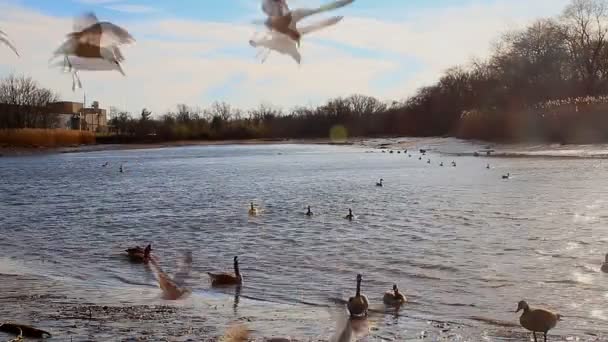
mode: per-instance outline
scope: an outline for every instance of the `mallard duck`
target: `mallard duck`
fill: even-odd
[[[607,273],[608,273],[608,254],[606,254],[605,259],[606,260],[602,263],[601,270],[602,272]]]
[[[352,220],[354,219],[354,215],[353,214],[352,209],[349,209],[349,214],[345,216],[345,219]]]
[[[258,214],[258,210],[259,209],[255,208],[253,201],[250,205],[249,214],[251,216],[257,216]]]
[[[308,216],[312,216],[314,215],[312,211],[311,212],[311,207],[309,206],[308,205],[306,215]]]
[[[518,303],[517,313],[522,310],[524,311],[520,317],[520,325],[533,333],[534,341],[537,342],[536,332],[542,332],[544,335],[544,341],[547,342],[547,334],[549,330],[555,327],[557,323],[561,318],[561,316],[544,309],[531,309],[527,303],[523,300]]]
[[[224,286],[238,285],[242,284],[242,276],[239,269],[238,256],[234,256],[234,274],[224,273],[215,274],[207,272],[211,279],[211,285],[215,287]]]
[[[510,177],[510,173],[506,173],[508,174],[502,176],[502,179],[509,179]]]
[[[399,306],[405,303],[406,301],[406,297],[401,293],[400,293],[396,284],[393,285],[393,290],[391,291],[387,291],[384,295],[383,300],[384,304],[388,305],[389,306]]]
[[[383,187],[383,179],[380,179],[379,182],[376,183],[376,186],[379,187]]]
[[[356,294],[354,297],[350,297],[347,304],[347,308],[352,318],[362,318],[367,316],[368,306],[369,308],[369,302],[366,296],[361,294],[361,289],[362,275],[358,273],[357,278]]]
[[[127,254],[129,258],[132,262],[143,263],[147,263],[150,259],[151,248],[151,244],[149,244],[144,248],[142,248],[138,246],[131,248],[126,249]]]

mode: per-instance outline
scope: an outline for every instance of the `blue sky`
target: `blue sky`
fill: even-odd
[[[356,0],[352,5],[325,15],[344,15],[344,20],[337,25],[305,37],[301,50],[303,61],[300,66],[286,56],[274,54],[263,64],[256,57],[256,51],[246,43],[261,27],[250,24],[252,20],[264,18],[258,0],[0,0],[0,29],[6,31],[24,56],[18,59],[6,49],[0,49],[0,77],[12,73],[26,74],[58,92],[65,100],[80,100],[86,91],[87,98],[99,100],[105,107],[114,106],[136,112],[145,106],[160,114],[180,103],[204,107],[217,100],[227,101],[245,109],[264,103],[287,108],[297,105],[317,104],[329,98],[357,93],[372,95],[386,101],[404,99],[420,87],[432,83],[449,66],[467,64],[474,57],[486,57],[490,52],[492,43],[502,32],[522,27],[536,18],[557,15],[569,0],[405,0]],[[51,54],[70,30],[73,16],[91,10],[102,20],[111,21],[128,29],[137,39],[136,44],[122,48],[127,59],[124,65],[126,78],[115,72],[81,72],[84,89],[71,92],[71,76],[47,65]],[[291,7],[308,7],[320,5],[325,0],[289,0]]]

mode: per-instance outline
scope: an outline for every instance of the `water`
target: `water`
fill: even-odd
[[[370,340],[447,340],[526,341],[530,336],[518,325],[517,302],[524,298],[533,306],[549,307],[565,317],[551,333],[552,340],[597,341],[608,335],[607,276],[599,271],[608,240],[606,232],[608,182],[603,159],[589,159],[460,157],[433,152],[419,162],[417,153],[410,159],[405,154],[369,153],[367,148],[310,145],[192,147],[52,155],[0,159],[0,286],[13,286],[13,295],[36,293],[59,296],[52,304],[138,305],[142,304],[177,305],[186,312],[190,324],[199,318],[219,330],[234,320],[247,320],[259,336],[290,336],[300,339],[326,339],[335,327],[329,307],[338,298],[346,299],[354,293],[356,273],[364,274],[363,291],[378,308],[384,292],[397,282],[410,301],[400,315],[381,314],[373,319]],[[126,247],[152,242],[154,252],[170,270],[182,251],[192,250],[194,258],[192,297],[174,304],[159,299],[153,276],[142,266],[127,263],[121,254]],[[234,255],[239,255],[245,283],[236,306],[231,290],[210,290],[206,271],[230,270]],[[37,321],[61,333],[84,338],[75,327],[68,329],[60,320],[52,321],[43,312]],[[0,317],[30,317],[21,304],[22,316],[16,313],[16,300],[4,296]],[[430,144],[438,151],[462,150],[472,145],[443,140]],[[256,202],[264,213],[253,219],[247,216],[249,202]],[[351,207],[357,219],[352,222],[342,219]],[[303,214],[309,204],[315,214],[311,219]],[[375,187],[377,179],[384,178],[385,187]],[[513,176],[508,181],[500,178],[507,172]],[[117,172],[122,162],[126,173]]]

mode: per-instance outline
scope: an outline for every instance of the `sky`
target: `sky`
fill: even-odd
[[[22,58],[18,58],[7,48],[0,45],[0,78],[13,73],[31,76],[43,86],[53,89],[66,101],[98,100],[102,108],[116,107],[136,114],[146,107],[158,115],[173,109],[178,103],[204,108],[216,101],[225,101],[242,109],[254,108],[261,104],[272,105],[287,109],[301,105],[317,105],[330,98],[355,94],[372,95],[384,101],[402,100],[414,94],[419,87],[432,84],[448,67],[467,64],[474,58],[483,58],[489,55],[493,43],[503,32],[521,28],[537,18],[559,15],[569,0],[356,0],[352,5],[307,20],[311,22],[333,15],[344,15],[344,20],[337,25],[304,37],[301,47],[302,64],[298,65],[288,57],[273,53],[264,64],[256,57],[257,50],[248,45],[248,41],[256,32],[261,33],[265,29],[252,21],[264,19],[259,0],[0,0],[0,29],[8,35],[20,52]],[[72,29],[73,17],[92,10],[100,20],[112,22],[127,29],[137,39],[134,44],[120,48],[127,59],[123,64],[126,77],[117,72],[85,71],[79,73],[84,89],[72,91],[72,77],[60,68],[48,66],[51,55]],[[290,8],[318,6],[328,0],[289,0]]]

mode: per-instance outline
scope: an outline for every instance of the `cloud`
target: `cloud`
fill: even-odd
[[[216,100],[224,100],[240,107],[249,108],[265,102],[289,108],[296,105],[317,104],[331,97],[360,93],[376,96],[384,100],[403,99],[417,89],[436,80],[441,72],[452,65],[466,63],[473,56],[487,56],[491,50],[491,42],[504,30],[521,27],[535,17],[556,14],[568,0],[511,0],[471,1],[468,5],[422,10],[408,15],[406,20],[394,20],[362,13],[347,16],[340,24],[306,37],[302,45],[303,64],[299,66],[287,57],[273,53],[264,65],[254,58],[256,51],[246,44],[257,27],[236,23],[166,17],[152,20],[138,17],[132,21],[118,24],[127,27],[137,40],[135,45],[124,48],[126,78],[115,72],[82,72],[81,76],[88,100],[99,100],[103,107],[115,106],[138,113],[144,106],[159,114],[179,103],[206,106]],[[18,5],[0,4],[0,26],[15,42],[23,57],[18,60],[9,49],[0,49],[0,75],[16,72],[32,76],[45,86],[57,90],[65,100],[81,100],[84,95],[82,91],[72,92],[70,76],[48,66],[48,58],[71,29],[71,18],[58,17]],[[107,6],[127,6],[123,1],[81,0]]]

